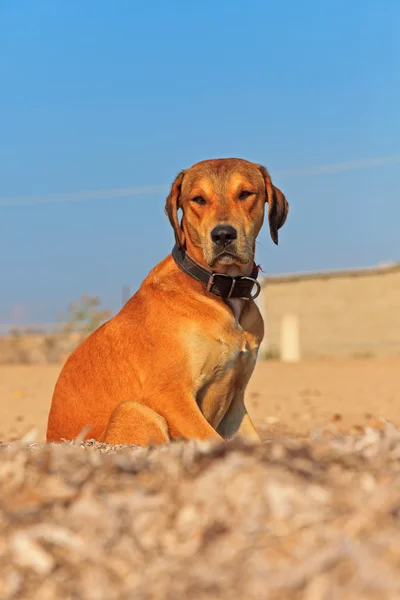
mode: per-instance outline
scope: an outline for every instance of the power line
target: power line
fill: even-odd
[[[0,207],[21,206],[25,206],[50,203],[77,202],[92,200],[111,199],[122,198],[132,196],[153,194],[154,193],[164,192],[169,189],[167,185],[155,185],[151,186],[139,186],[127,188],[121,188],[97,190],[46,195],[40,196],[32,196],[9,198],[0,198]]]
[[[301,176],[306,176],[322,174],[336,173],[359,170],[367,168],[376,168],[400,163],[400,155],[391,155],[393,156],[379,157],[339,163],[335,163],[307,168],[294,169],[279,172],[275,174],[284,177]]]
[[[68,193],[54,194],[39,196],[31,196],[0,198],[0,207],[8,207],[27,206],[68,202],[79,202],[93,200],[124,198],[135,196],[140,196],[167,192],[169,188],[169,184],[157,185],[139,186],[124,188],[117,188]],[[400,155],[391,155],[393,156],[378,157],[347,162],[335,163],[317,166],[279,171],[274,172],[274,177],[286,178],[345,172],[359,170],[369,168],[376,168],[396,164],[400,164]]]

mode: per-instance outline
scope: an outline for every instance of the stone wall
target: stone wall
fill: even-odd
[[[381,268],[327,273],[272,277],[264,279],[261,303],[266,323],[266,337],[263,350],[273,356],[280,353],[281,328],[283,318],[289,314],[297,315],[299,326],[300,348],[301,358],[339,356],[359,357],[400,355],[400,264]]]

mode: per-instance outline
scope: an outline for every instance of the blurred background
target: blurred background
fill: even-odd
[[[42,0],[36,2],[0,0],[0,253],[1,259],[0,302],[0,439],[15,437],[34,425],[43,434],[53,387],[63,361],[81,339],[119,309],[155,264],[172,250],[173,236],[164,213],[165,198],[173,178],[183,168],[205,158],[236,156],[264,164],[290,203],[291,213],[280,235],[280,246],[274,247],[266,228],[259,238],[257,258],[263,269],[263,291],[258,301],[268,328],[248,397],[257,423],[271,433],[293,429],[306,433],[318,422],[333,419],[355,427],[362,420],[384,416],[400,423],[399,369],[400,365],[400,203],[398,179],[400,174],[400,4],[395,0],[272,2],[266,0],[203,2],[122,0],[118,2]]]

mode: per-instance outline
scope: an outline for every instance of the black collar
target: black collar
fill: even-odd
[[[250,299],[255,299],[259,294],[261,290],[260,284],[257,280],[259,269],[255,264],[250,277],[242,276],[233,277],[222,273],[215,273],[206,269],[201,266],[188,256],[185,250],[179,248],[175,245],[172,252],[172,255],[178,267],[192,278],[205,284],[207,291],[225,299],[231,298]],[[256,292],[251,294],[255,284],[257,287]]]

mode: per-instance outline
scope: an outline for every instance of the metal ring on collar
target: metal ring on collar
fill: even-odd
[[[261,291],[261,286],[259,282],[257,280],[250,277],[244,276],[241,277],[242,280],[245,279],[253,282],[257,287],[255,294],[250,296],[250,298],[244,297],[240,299],[251,299],[253,300],[258,297]]]

